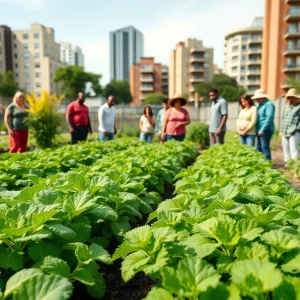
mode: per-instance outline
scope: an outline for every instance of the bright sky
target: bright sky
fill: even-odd
[[[188,38],[195,38],[203,40],[206,47],[211,47],[215,48],[214,61],[223,69],[224,35],[236,28],[249,26],[255,16],[264,16],[264,0],[0,0],[0,25],[6,25],[14,29],[29,29],[31,23],[36,22],[54,28],[57,42],[63,41],[75,44],[82,48],[85,56],[85,66],[87,71],[102,74],[101,84],[106,84],[109,80],[109,32],[132,24],[144,34],[145,42],[145,56],[154,56],[156,61],[168,65],[170,51],[174,48],[177,42],[186,40]]]

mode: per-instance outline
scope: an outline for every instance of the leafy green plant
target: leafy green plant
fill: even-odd
[[[209,141],[208,126],[207,124],[199,123],[191,123],[187,128],[186,138],[189,142],[190,141],[197,143],[201,148],[201,149],[205,149],[209,147]]]

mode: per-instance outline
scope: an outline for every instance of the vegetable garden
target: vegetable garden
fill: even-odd
[[[200,156],[192,166],[187,167],[196,157],[198,153],[193,143],[144,144],[134,139],[121,139],[107,143],[87,143],[74,146],[67,146],[51,151],[40,151],[18,155],[5,155],[0,158],[0,229],[0,274],[1,299],[43,299],[100,298],[105,297],[106,288],[103,273],[107,266],[121,261],[121,272],[124,282],[135,280],[137,274],[150,278],[151,284],[143,297],[148,300],[195,299],[300,299],[300,194],[287,181],[285,177],[253,149],[234,144],[213,147]],[[175,184],[174,198],[166,200],[166,187]]]

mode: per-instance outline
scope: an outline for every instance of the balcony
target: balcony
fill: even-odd
[[[281,86],[281,88],[286,89],[288,89],[292,87],[286,80]]]
[[[254,54],[263,52],[262,51],[262,49],[260,48],[250,48],[246,51],[250,54]]]
[[[299,0],[286,0],[286,3],[289,4],[294,4],[299,3]]]
[[[205,78],[201,77],[191,77],[190,80],[191,83],[201,83],[205,81]]]
[[[192,53],[205,53],[206,51],[206,49],[204,48],[193,48],[189,51]]]
[[[285,35],[284,36],[285,39],[291,38],[295,38],[300,37],[300,31],[294,28],[288,28],[286,31]]]
[[[148,92],[152,92],[154,90],[153,86],[143,86],[143,84],[140,88],[140,91],[145,92],[150,91]]]
[[[295,46],[293,47],[288,46],[288,48],[287,46],[284,52],[284,56],[297,55],[299,55],[300,53],[300,47]]]
[[[300,9],[295,9],[291,8],[288,12],[285,18],[286,23],[287,22],[291,21],[295,21],[300,20]]]
[[[194,91],[195,93],[195,87],[190,87],[189,91],[193,93]]]
[[[300,65],[294,64],[287,64],[284,68],[283,70],[285,73],[296,72],[300,72]]]
[[[193,73],[203,73],[205,70],[204,66],[202,67],[197,67],[193,66],[189,68],[190,72]]]
[[[261,59],[254,59],[256,60],[252,59],[250,60],[248,60],[247,63],[249,65],[261,65]]]
[[[251,70],[247,70],[247,75],[251,75],[249,76],[254,75],[261,75],[261,70],[259,69],[249,69]]]
[[[203,56],[193,56],[190,58],[190,62],[192,63],[205,62],[206,60],[207,59]]]
[[[153,73],[153,68],[154,67],[150,66],[145,67],[147,66],[142,66],[140,70],[141,73]]]
[[[251,38],[248,40],[248,44],[261,44],[263,41],[262,37],[258,38]]]
[[[245,82],[247,86],[260,86],[260,79],[251,79],[253,80],[248,80]]]
[[[140,82],[153,82],[153,77],[141,77],[140,80]]]

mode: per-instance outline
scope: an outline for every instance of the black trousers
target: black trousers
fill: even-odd
[[[88,135],[89,129],[89,127],[87,126],[73,126],[74,131],[75,132],[71,133],[71,142],[72,144],[76,144],[79,141],[86,141]]]

